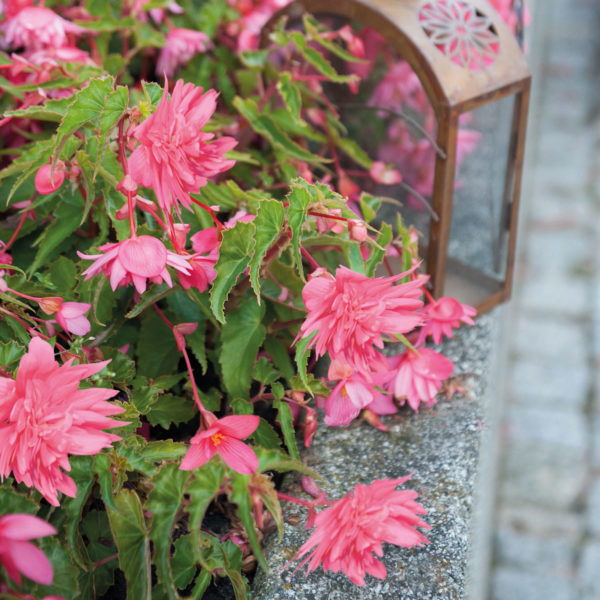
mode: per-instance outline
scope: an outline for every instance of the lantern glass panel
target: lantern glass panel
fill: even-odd
[[[477,305],[502,287],[506,274],[509,224],[508,215],[514,187],[514,161],[509,160],[509,154],[515,97],[511,95],[479,107],[461,115],[458,137],[456,174],[445,286],[444,293],[455,295],[462,301]]]

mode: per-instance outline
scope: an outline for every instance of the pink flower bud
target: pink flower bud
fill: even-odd
[[[399,171],[390,167],[381,161],[374,161],[369,172],[369,173],[373,180],[384,185],[394,185],[400,183],[402,180],[402,176]]]
[[[126,195],[129,193],[136,194],[137,192],[138,186],[128,173],[119,183],[117,186],[117,190]]]
[[[38,299],[38,303],[42,311],[46,314],[50,315],[54,314],[60,310],[62,306],[63,299],[59,297],[50,297],[46,298],[42,298]]]
[[[349,230],[351,238],[355,240],[360,242],[364,242],[367,238],[367,229],[364,223],[360,221],[356,220],[349,220],[348,223]]]
[[[180,248],[185,248],[187,236],[190,230],[191,225],[183,223],[174,224],[175,237],[175,241],[176,245]]]
[[[182,323],[175,325],[175,329],[176,329],[180,332],[185,335],[189,335],[194,333],[198,327],[198,323],[192,322],[188,322],[190,323]]]
[[[41,166],[35,177],[35,186],[38,193],[45,195],[49,194],[57,190],[62,184],[65,178],[66,170],[64,163],[59,160],[55,166],[54,172],[51,176],[51,163],[49,163]]]

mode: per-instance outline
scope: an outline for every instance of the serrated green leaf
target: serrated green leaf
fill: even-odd
[[[11,340],[6,343],[0,343],[0,365],[4,368],[8,367],[19,360],[25,354],[26,350],[25,346],[14,340]]]
[[[363,149],[354,141],[346,137],[339,135],[335,129],[331,127],[330,132],[334,140],[335,145],[339,148],[359,165],[368,171],[372,167],[373,161]]]
[[[196,410],[194,403],[188,399],[170,394],[162,394],[152,406],[147,416],[148,421],[154,426],[159,425],[167,430],[171,425],[189,421],[193,416]]]
[[[240,52],[239,56],[241,61],[246,67],[251,68],[262,68],[265,66],[269,52],[269,49],[263,50],[249,50]]]
[[[135,42],[136,47],[143,48],[151,47],[156,48],[164,47],[166,43],[166,37],[160,32],[155,29],[149,24],[138,21],[134,30]]]
[[[302,106],[302,102],[301,93],[298,87],[292,80],[290,72],[285,71],[281,75],[277,84],[277,89],[290,113],[296,121],[301,121],[301,117],[300,113]]]
[[[320,45],[328,51],[345,61],[349,62],[364,63],[368,61],[357,57],[344,49],[338,44],[327,38],[322,36],[318,22],[312,15],[304,15],[303,20],[304,27],[312,42],[318,43]]]
[[[300,459],[295,436],[295,430],[293,424],[293,418],[290,407],[284,400],[273,400],[273,406],[277,411],[277,421],[281,428],[288,451],[293,458],[299,461]]]
[[[225,473],[224,467],[221,461],[211,460],[193,471],[193,476],[186,486],[185,493],[190,495],[190,501],[186,507],[186,511],[190,514],[190,530],[195,531],[199,530],[207,508],[212,500],[218,492]]]
[[[224,384],[231,398],[247,398],[250,387],[252,368],[258,351],[265,338],[266,330],[262,322],[265,312],[265,305],[258,305],[256,299],[247,297],[241,304],[237,310],[229,314],[221,333],[222,344],[219,359],[222,369]]]
[[[393,238],[393,232],[391,226],[387,223],[382,223],[381,230],[376,240],[379,247],[372,245],[370,253],[365,265],[365,274],[369,277],[373,277],[377,266],[382,261],[386,254],[385,248],[390,244]]]
[[[48,586],[37,585],[33,587],[32,591],[36,598],[49,595],[53,596],[68,597],[76,598],[79,590],[78,577],[78,572],[76,568],[72,563],[70,554],[67,549],[63,547],[56,536],[48,536],[40,539],[38,543],[41,550],[46,556],[52,565],[54,572],[52,584]]]
[[[175,442],[172,440],[160,440],[147,443],[143,449],[142,453],[145,459],[151,462],[157,462],[167,460],[175,460],[184,455],[187,451],[186,445],[182,442]]]
[[[307,378],[307,374],[306,370],[310,351],[309,347],[313,339],[317,334],[316,330],[307,337],[303,337],[297,342],[296,347],[295,357],[298,370],[298,374],[302,382],[306,387],[306,389],[310,391],[310,385]]]
[[[150,538],[154,544],[154,562],[157,568],[158,580],[164,584],[169,600],[179,600],[169,558],[171,545],[171,532],[182,501],[184,486],[189,476],[188,472],[180,470],[178,464],[167,462],[149,482],[154,486],[145,504],[145,509],[152,514],[152,525],[150,531]]]
[[[252,371],[252,378],[266,385],[268,385],[276,381],[280,378],[281,374],[273,365],[273,364],[266,356],[261,356],[256,362]]]
[[[73,283],[76,279],[77,269],[74,262],[64,256],[60,256],[57,260],[52,263],[49,268],[50,278],[57,290],[67,290],[73,288]]]
[[[140,332],[136,348],[138,373],[151,378],[173,371],[181,357],[174,338],[170,330],[154,311],[148,311],[144,316],[141,322]]]
[[[265,572],[269,572],[257,535],[252,514],[252,502],[249,489],[250,476],[241,474],[234,472],[232,479],[232,485],[231,500],[237,507],[236,511],[246,531],[251,548],[260,565]]]
[[[255,242],[254,238],[255,228],[254,224],[238,221],[233,228],[224,230],[222,234],[222,242],[220,248],[218,260],[214,268],[217,274],[210,292],[211,306],[214,315],[221,323],[225,323],[224,305],[229,293],[236,283],[239,276],[249,264]]]
[[[264,419],[260,418],[259,424],[257,428],[250,437],[259,446],[270,449],[279,449],[281,446],[281,441],[275,429]]]
[[[113,492],[111,468],[111,460],[109,455],[100,453],[94,456],[92,468],[93,472],[98,476],[98,481],[100,488],[101,497],[106,507],[114,510],[118,510],[113,498]]]
[[[254,252],[250,261],[250,282],[260,304],[260,286],[259,277],[261,264],[263,259],[271,247],[279,238],[282,231],[284,219],[284,211],[282,203],[277,200],[264,199],[260,203],[257,215],[253,222],[256,228],[255,235],[255,247]]]
[[[358,244],[352,244],[348,246],[348,259],[350,268],[354,271],[363,274],[365,273],[365,267],[360,248]]]
[[[72,101],[71,97],[56,99],[48,99],[42,106],[38,105],[30,106],[25,109],[19,109],[5,112],[3,116],[7,116],[40,120],[58,122],[65,116],[67,107]]]
[[[234,99],[233,104],[238,111],[248,122],[255,131],[266,138],[277,148],[286,153],[290,157],[302,161],[310,163],[321,163],[329,161],[309,152],[301,147],[286,134],[268,114],[263,113],[259,113],[258,108],[255,101],[251,99],[243,99],[238,96]]]
[[[359,204],[363,217],[366,222],[370,222],[375,218],[380,206],[381,206],[382,198],[368,194],[364,192],[360,195]]]
[[[10,483],[0,484],[0,505],[2,514],[17,513],[35,514],[39,508],[39,503],[27,495],[21,493],[14,489]]]
[[[131,319],[136,317],[147,308],[173,292],[173,288],[168,286],[165,282],[164,284],[152,286],[144,292],[135,306],[130,311],[125,314],[126,318]]]
[[[267,471],[276,471],[282,473],[293,471],[297,471],[320,479],[320,476],[314,471],[301,462],[291,458],[281,450],[271,449],[267,449],[259,447],[254,447],[254,450],[257,455],[259,462],[259,467],[257,472],[263,473]]]
[[[304,280],[304,274],[302,266],[302,258],[300,249],[302,228],[305,222],[309,204],[315,201],[314,190],[310,190],[310,184],[304,180],[299,178],[292,182],[292,188],[290,194],[286,197],[289,203],[288,210],[288,223],[292,231],[292,242],[294,249],[294,256],[298,269],[303,280]]]
[[[193,543],[193,536],[189,533],[178,538],[174,543],[175,550],[171,562],[171,566],[174,582],[177,588],[183,589],[187,587],[193,580],[197,570],[196,561],[194,554]]]
[[[135,491],[123,488],[115,497],[114,503],[116,510],[106,507],[111,529],[119,554],[119,565],[124,574],[127,581],[127,600],[152,600],[151,564],[150,549],[148,534],[142,511],[142,506],[139,498]]]

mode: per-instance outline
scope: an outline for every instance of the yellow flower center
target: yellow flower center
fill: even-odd
[[[218,432],[214,434],[210,438],[214,445],[217,446],[222,443],[222,442],[225,438],[225,437],[222,433]]]

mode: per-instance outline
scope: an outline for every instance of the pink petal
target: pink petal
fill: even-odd
[[[43,552],[38,548],[29,542],[23,541],[15,541],[9,543],[11,557],[16,568],[25,576],[32,580],[45,585],[49,585],[53,579],[53,571],[52,566]]]
[[[35,516],[27,514],[15,513],[0,517],[0,538],[7,538],[22,541],[56,534],[57,532],[55,528],[45,521]]]
[[[155,277],[161,274],[166,265],[167,255],[167,251],[163,243],[159,240],[151,236],[143,235],[136,238],[127,239],[120,243],[118,259],[121,263],[127,272],[143,277]]]
[[[234,470],[242,474],[250,474],[255,472],[258,468],[258,459],[254,451],[248,446],[242,442],[234,438],[228,437],[219,444],[216,449],[228,466]]]
[[[247,437],[253,433],[257,428],[261,419],[255,415],[232,415],[221,419],[217,422],[218,430],[225,434],[225,435],[239,440]]]
[[[196,444],[192,444],[181,463],[179,468],[183,470],[192,470],[201,466],[210,460],[216,451],[207,440]]]

